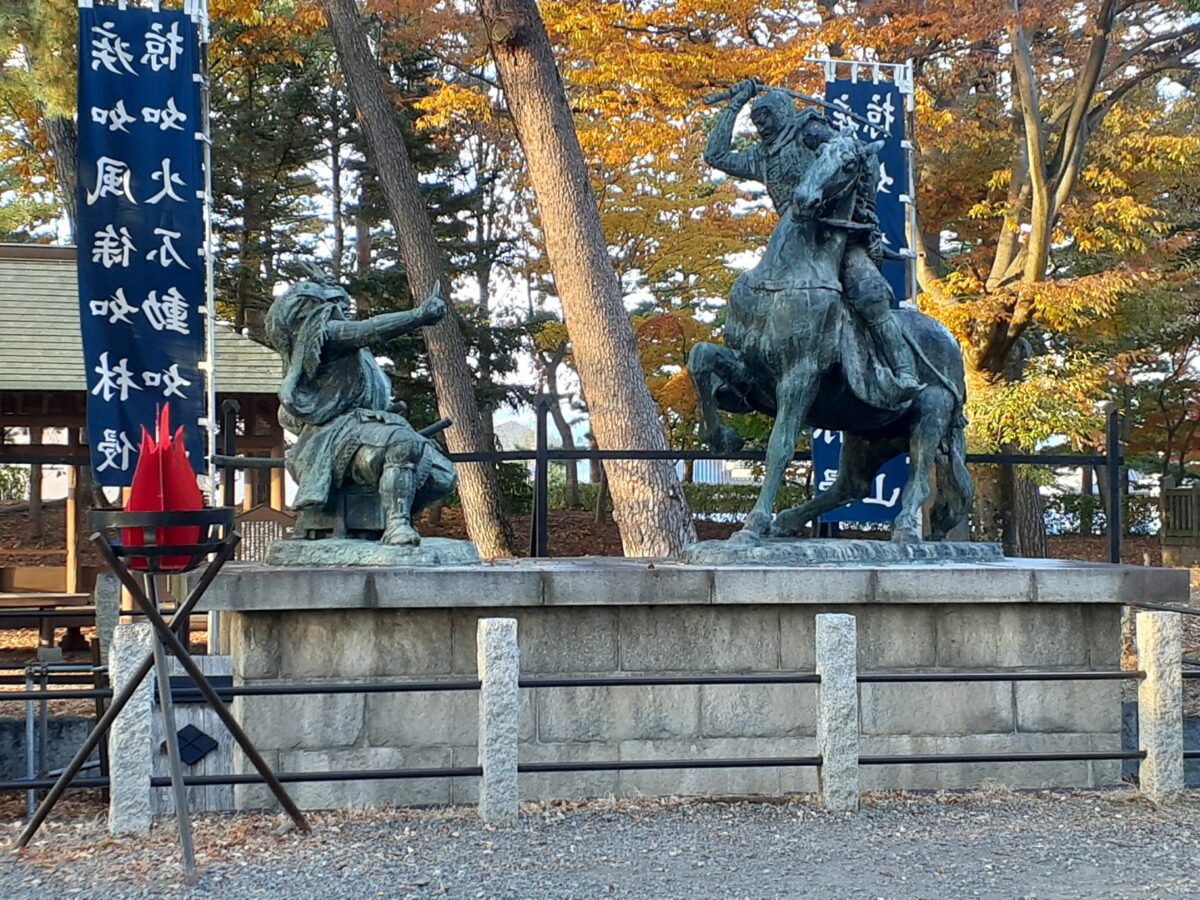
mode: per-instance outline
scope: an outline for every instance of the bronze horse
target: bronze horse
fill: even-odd
[[[921,538],[921,509],[930,494],[930,476],[937,465],[938,495],[931,513],[931,540],[941,540],[966,515],[972,496],[972,482],[965,466],[964,370],[961,351],[954,337],[935,319],[909,308],[895,311],[902,335],[913,349],[923,387],[912,399],[889,410],[866,404],[854,389],[875,364],[869,354],[855,351],[870,342],[844,301],[839,275],[847,242],[860,226],[850,221],[855,192],[867,165],[874,165],[880,144],[866,144],[845,133],[825,143],[798,184],[758,266],[740,275],[732,288],[723,345],[699,344],[690,353],[688,367],[699,396],[702,420],[710,445],[719,452],[735,452],[742,444],[738,434],[720,421],[719,412],[760,412],[775,419],[769,441],[763,486],[741,533],[749,537],[800,535],[807,523],[836,508],[866,497],[879,466],[899,454],[909,454],[909,476],[892,532],[893,541],[913,541]],[[839,471],[835,484],[815,498],[772,519],[776,498],[803,426],[844,432]]]

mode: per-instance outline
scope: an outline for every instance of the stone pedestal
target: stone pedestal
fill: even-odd
[[[478,552],[472,542],[442,538],[424,538],[419,546],[393,546],[370,540],[347,538],[327,538],[318,540],[293,539],[277,541],[269,548],[265,563],[275,566],[324,566],[333,567],[356,566],[428,567],[466,565],[479,562]]]
[[[753,566],[817,567],[879,565],[891,566],[917,564],[925,565],[942,564],[966,565],[976,563],[994,563],[1004,559],[1000,544],[979,542],[900,542],[854,539],[836,539],[750,538],[736,535],[728,540],[712,540],[693,543],[684,548],[681,556],[682,562],[699,565],[726,566],[732,565]]]
[[[207,608],[228,611],[236,684],[477,678],[477,621],[495,617],[517,620],[521,676],[813,672],[817,614],[846,613],[855,616],[858,672],[1119,668],[1121,604],[1132,601],[1180,602],[1188,596],[1186,571],[1020,559],[989,563],[821,568],[690,565],[669,561],[554,558],[435,568],[287,568],[230,563],[206,595]],[[520,762],[810,756],[818,754],[818,688],[804,685],[702,685],[520,689],[517,728]],[[859,684],[859,753],[878,755],[1121,750],[1120,681]],[[478,765],[479,695],[472,691],[239,697],[234,709],[267,759],[281,771]],[[521,800],[619,795],[776,795],[817,790],[817,772],[812,767],[588,772],[522,775]],[[989,764],[875,765],[859,769],[861,789],[1096,786],[1119,781],[1119,763],[1086,761]],[[478,778],[288,785],[293,797],[304,807],[477,802]],[[269,804],[266,791],[247,788],[240,797],[244,808]]]

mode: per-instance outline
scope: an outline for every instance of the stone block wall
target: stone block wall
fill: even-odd
[[[1116,668],[1119,660],[1119,605],[1091,603],[879,603],[826,606],[805,604],[588,605],[479,608],[247,611],[227,613],[236,683],[338,682],[473,677],[476,673],[476,621],[494,615],[517,618],[522,675],[813,672],[816,613],[847,612],[857,617],[859,671]],[[695,686],[550,688],[521,691],[521,762],[804,756],[816,754],[816,685]],[[862,755],[1120,749],[1120,681],[860,685]],[[283,771],[476,765],[477,692],[237,697],[233,709],[268,761]],[[644,794],[779,794],[814,791],[817,772],[809,767],[521,775],[521,799]],[[1036,763],[864,766],[862,789],[910,788],[1094,786],[1119,780],[1119,763]],[[474,802],[476,778],[289,784],[289,790],[302,807]],[[242,809],[270,805],[265,788],[238,787],[237,802]]]

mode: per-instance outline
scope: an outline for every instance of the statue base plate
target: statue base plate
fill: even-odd
[[[469,565],[481,561],[473,542],[426,536],[418,546],[394,546],[363,539],[331,538],[311,540],[295,539],[275,541],[271,546],[264,561],[267,565],[317,567],[379,566],[398,567],[428,567]]]
[[[799,567],[821,567],[862,565],[951,564],[1000,562],[1004,558],[1000,545],[995,543],[953,542],[899,542],[853,539],[816,539],[735,537],[728,540],[712,540],[697,542],[684,547],[680,558],[685,564]]]

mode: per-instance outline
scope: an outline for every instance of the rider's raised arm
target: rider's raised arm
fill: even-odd
[[[735,101],[722,110],[710,135],[704,153],[704,159],[708,164],[717,169],[740,179],[751,180],[761,180],[756,154],[752,152],[736,152],[731,149],[734,126],[739,111],[744,102],[739,103]]]

